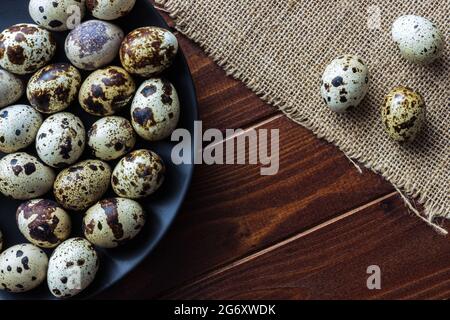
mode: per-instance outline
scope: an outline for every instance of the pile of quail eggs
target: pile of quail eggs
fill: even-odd
[[[176,127],[180,116],[180,105],[175,87],[168,81],[158,76],[170,66],[178,50],[177,40],[171,32],[157,27],[141,27],[125,35],[121,28],[109,21],[125,16],[133,9],[136,0],[59,0],[30,0],[29,13],[36,24],[22,23],[12,26],[0,32],[0,151],[6,155],[0,159],[0,192],[5,196],[25,201],[17,208],[16,219],[18,229],[29,242],[6,248],[0,231],[0,274],[0,289],[10,292],[23,292],[38,287],[46,278],[50,293],[59,298],[75,296],[89,286],[95,277],[100,263],[96,248],[114,248],[134,238],[142,229],[146,220],[144,209],[137,201],[154,193],[164,182],[165,166],[160,156],[151,150],[134,150],[138,136],[146,141],[157,141],[167,138]],[[70,30],[72,11],[77,9],[82,18],[88,11],[95,19],[80,23],[68,33],[65,43],[65,54],[71,63],[51,63],[57,46],[52,33]],[[84,213],[82,225],[83,238],[71,238],[72,228],[71,211]],[[80,119],[70,112],[70,108],[80,108],[99,119],[88,129]],[[30,105],[13,105],[26,93]],[[110,185],[116,194],[116,198],[103,198]],[[88,147],[92,158],[83,161],[79,159]],[[136,76],[146,79],[138,89],[132,76]],[[114,114],[129,109],[130,120]],[[93,71],[84,81],[78,69]],[[16,75],[31,75],[26,86]],[[34,145],[37,157],[22,150]],[[122,66],[110,65],[118,55]],[[53,192],[54,200],[43,198],[49,191]],[[54,249],[49,259],[43,249]],[[74,271],[78,282],[72,284]],[[114,168],[108,162],[118,160]]]
[[[359,105],[369,90],[369,74],[367,65],[360,57],[352,55],[342,55],[331,62],[324,71],[321,84],[321,94],[324,101],[333,112],[343,113]],[[391,90],[386,96],[381,108],[381,119],[386,132],[393,140],[403,143],[412,142],[424,126],[426,118],[426,106],[424,98],[417,92],[410,88],[399,85]],[[436,25],[427,19],[419,16],[412,15],[400,16],[392,25],[392,39],[396,43],[403,58],[413,63],[422,65],[432,63],[442,55],[444,47],[444,37]]]

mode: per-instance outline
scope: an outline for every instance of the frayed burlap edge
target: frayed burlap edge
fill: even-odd
[[[276,95],[267,88],[263,88],[255,80],[248,77],[242,72],[231,66],[226,57],[221,56],[221,54],[213,48],[208,47],[200,34],[199,34],[189,26],[187,19],[183,19],[182,10],[177,3],[171,0],[155,0],[158,9],[168,13],[175,22],[175,29],[185,35],[199,45],[209,57],[213,59],[218,65],[224,69],[227,75],[239,80],[243,82],[246,86],[260,97],[265,102],[275,107],[284,113],[288,118],[310,130],[319,138],[324,139],[339,148],[362,174],[362,171],[352,158],[374,172],[381,175],[392,184],[403,200],[406,206],[411,212],[428,225],[432,227],[440,234],[447,235],[448,231],[442,227],[435,221],[437,217],[449,218],[444,208],[431,202],[426,192],[419,193],[417,186],[413,183],[407,181],[401,176],[399,172],[395,172],[389,168],[383,167],[373,159],[362,153],[356,153],[350,149],[351,141],[333,139],[324,129],[320,128],[309,119],[303,116],[299,113],[297,108],[293,105],[275,98]],[[422,215],[409,198],[414,198],[419,203],[424,206],[424,211]]]

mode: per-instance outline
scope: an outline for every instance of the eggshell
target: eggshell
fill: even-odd
[[[81,24],[71,31],[67,37],[65,43],[65,50],[67,58],[71,61],[73,65],[80,69],[87,70],[95,70],[108,64],[114,60],[118,53],[121,42],[124,36],[123,31],[118,27],[110,23],[98,20],[90,20]]]
[[[413,141],[421,130],[426,120],[426,107],[424,99],[420,94],[409,88],[400,86],[393,89],[385,98],[384,103],[381,109],[381,116],[386,131],[392,139],[401,142],[409,142]]]
[[[162,184],[164,180],[165,170],[165,166],[162,159],[155,153],[149,150],[145,150],[137,150],[132,152],[120,160],[113,172],[111,179],[112,186],[115,193],[121,197],[133,199],[139,199],[150,195],[156,191]]]
[[[88,210],[85,215],[83,221],[83,231],[86,238],[92,243],[97,246],[105,248],[114,248],[134,238],[141,230],[145,223],[145,214],[140,204],[133,200],[121,198],[110,198],[102,200]]]
[[[177,92],[173,85],[168,81],[157,78],[146,80],[139,88],[133,100],[131,108],[131,118],[133,127],[139,136],[149,141],[156,141],[164,139],[171,135],[177,126],[180,115],[180,104]]]
[[[73,29],[77,23],[81,22],[85,14],[86,9],[85,6],[85,0],[31,0],[29,3],[29,12],[32,19],[39,25],[46,29],[53,31],[65,31],[69,29]]]
[[[0,35],[0,66],[9,71],[16,74],[24,74],[33,73],[47,64],[54,56],[56,49],[56,43],[50,32],[34,24],[18,24],[5,29]]]
[[[56,297],[61,298],[73,297],[81,292],[91,284],[95,277],[99,267],[99,259],[94,247],[86,240],[82,238],[72,238],[65,241],[55,249],[50,258],[49,263],[47,277],[47,281],[50,292]]]
[[[89,11],[93,16],[99,19],[106,20],[112,20],[117,19],[126,15],[132,10],[135,4],[136,0],[113,0],[115,1],[107,0],[87,0],[86,4]]]
[[[55,175],[52,169],[45,166],[34,157],[34,156],[21,152],[7,155],[0,160],[0,192],[15,199],[22,200],[27,200],[41,196],[50,190],[55,179]]]
[[[39,248],[31,244],[19,244],[5,250],[0,256],[0,289],[3,290],[16,293],[29,291],[37,287],[45,280],[48,264],[48,259],[46,254]]]
[[[30,106],[24,105],[14,105],[0,110],[0,151],[6,153],[11,153],[27,147],[32,144],[43,121],[42,116]]]
[[[21,80],[17,77],[11,73],[5,70],[0,69],[0,109],[16,102],[21,98],[24,93],[24,86]]]
[[[367,67],[364,61],[359,57],[351,55],[343,55],[332,61],[326,68],[322,77],[321,94],[324,101],[333,112],[341,113],[358,106],[368,92],[369,84],[369,75]]]
[[[123,68],[111,66],[106,68],[95,71],[83,82],[79,94],[79,102],[82,108],[88,113],[99,116],[112,115],[128,104],[132,100],[136,89],[134,81],[128,73]]]
[[[93,155],[97,158],[107,161],[117,159],[132,150],[136,142],[136,135],[130,122],[125,118],[114,116],[109,116],[101,119],[94,123],[88,133],[88,144],[92,151]]]
[[[70,105],[76,98],[81,85],[81,76],[78,70],[69,64],[67,63],[58,63],[44,67],[32,76],[28,83],[27,90],[27,97],[33,107],[40,112],[49,114],[61,111],[69,107]]]
[[[444,38],[442,33],[434,23],[423,17],[411,15],[400,16],[393,24],[392,29],[392,35],[393,41],[397,44],[401,54],[408,61],[419,64],[427,64],[431,63],[437,59],[442,55],[444,47]]]
[[[66,211],[59,207],[57,203],[53,201],[44,199],[37,199],[28,201],[20,205],[16,213],[16,221],[19,229],[23,236],[30,242],[37,246],[45,248],[53,248],[57,246],[63,241],[67,239],[70,235],[71,229],[71,221],[69,216]]]
[[[78,211],[83,210],[89,207],[99,200],[107,190],[109,186],[111,174],[111,170],[108,164],[99,160],[86,160],[61,171],[57,177],[54,186],[54,195],[59,204],[66,209]]]
[[[120,49],[120,58],[123,66],[128,72],[145,77],[151,77],[159,74],[169,67],[172,63],[178,51],[178,42],[174,34],[167,30],[156,27],[141,27],[129,33],[122,42]]]

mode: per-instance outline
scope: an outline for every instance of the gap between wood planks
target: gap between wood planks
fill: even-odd
[[[389,198],[398,196],[398,192],[394,191],[353,209],[346,212],[308,229],[298,233],[285,239],[258,251],[238,259],[235,261],[199,276],[185,283],[161,293],[154,298],[160,299],[171,295],[172,292],[178,291],[182,288],[187,288],[219,275],[232,269],[249,262],[262,256],[269,253],[320,230],[356,214],[372,206],[384,201]]]

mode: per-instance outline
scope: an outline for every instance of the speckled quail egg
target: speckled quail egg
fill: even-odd
[[[26,153],[21,152],[7,155],[0,160],[0,192],[15,199],[22,200],[27,200],[41,196],[50,190],[55,179],[55,175],[52,169],[44,165],[36,158]]]
[[[7,153],[11,153],[27,147],[33,143],[43,120],[40,114],[30,106],[24,105],[14,105],[0,110],[0,151]]]
[[[33,73],[48,63],[54,55],[56,50],[56,43],[50,32],[34,24],[18,24],[5,29],[0,35],[0,66],[9,71],[16,74],[24,74]]]
[[[180,115],[180,105],[177,91],[171,83],[165,80],[155,78],[145,81],[138,89],[131,107],[131,118],[133,126],[138,135],[146,140],[153,141],[161,140],[167,138],[175,129],[178,123]]]
[[[0,69],[0,109],[6,106],[10,105],[14,103],[20,99],[24,93],[24,86],[21,80],[17,77],[6,70]]]
[[[70,236],[71,228],[71,221],[69,215],[54,201],[43,199],[34,199],[26,202],[20,205],[16,213],[16,220],[19,230],[26,239],[37,246],[45,248],[54,248]]]
[[[82,20],[85,14],[85,0],[61,0],[57,1],[53,0],[31,0],[29,3],[29,12],[32,19],[39,25],[51,31],[65,31],[69,29],[73,29],[77,23]]]
[[[114,248],[134,238],[141,230],[145,223],[145,214],[140,204],[133,200],[121,198],[111,198],[102,200],[89,209],[86,213],[83,220],[83,231],[86,238],[92,243],[97,246],[105,248]]]
[[[94,123],[88,133],[88,144],[92,151],[94,156],[102,160],[108,161],[116,159],[124,155],[132,150],[136,142],[136,135],[130,122],[126,118],[115,116],[109,116],[101,119]]]
[[[44,121],[38,132],[36,140],[36,150],[39,157],[43,162],[52,167],[59,168],[65,167],[74,163],[78,160],[84,151],[86,135],[84,126],[80,118],[68,112],[61,112],[50,116]]]
[[[136,0],[113,0],[115,1],[107,0],[87,0],[86,3],[88,9],[93,16],[99,19],[106,20],[112,20],[117,19],[126,15],[132,10],[135,4]]]
[[[118,67],[111,66],[106,68],[95,71],[83,82],[79,94],[79,102],[82,108],[90,114],[99,116],[112,115],[128,104],[132,99],[136,89],[134,81],[128,73],[123,69]]]
[[[4,244],[3,246],[4,240],[3,235],[1,229],[0,231],[0,252],[2,251]]]
[[[0,289],[10,292],[16,293],[29,291],[37,287],[45,280],[48,266],[48,257],[41,249],[31,244],[20,244],[9,248],[0,255]]]
[[[47,280],[49,289],[54,296],[60,298],[66,298],[74,296],[80,293],[91,284],[95,277],[99,267],[99,258],[95,249],[88,241],[82,238],[72,238],[65,241],[56,248],[50,258],[48,267]]]
[[[111,179],[112,186],[115,193],[121,197],[133,199],[143,198],[155,192],[162,184],[164,180],[165,170],[165,166],[162,159],[155,153],[149,150],[137,150],[132,152],[120,160],[113,172]]]
[[[67,37],[65,43],[65,49],[66,55],[73,65],[84,70],[94,70],[109,64],[117,56],[124,34],[122,30],[117,26],[107,22],[96,20],[90,20],[81,24],[71,31]]]
[[[143,27],[135,30],[128,34],[123,41],[120,48],[120,58],[123,66],[128,72],[145,77],[150,77],[161,73],[171,65],[178,50],[178,42],[174,34],[167,30],[156,27]]]
[[[107,163],[99,160],[86,160],[61,171],[57,177],[54,184],[54,195],[59,204],[66,209],[78,211],[88,208],[100,199],[108,189],[110,183],[111,169]]]
[[[81,85],[81,76],[78,70],[69,64],[67,63],[58,63],[44,67],[32,76],[28,83],[27,90],[27,97],[33,107],[40,112],[49,114],[61,111],[69,107],[72,102],[77,98],[78,91]]]
[[[351,55],[343,55],[332,61],[326,68],[322,77],[321,94],[325,102],[331,110],[338,113],[342,113],[359,105],[367,93],[369,85],[369,75],[367,67],[364,61],[359,57]]]
[[[418,93],[407,87],[400,86],[393,89],[385,98],[384,103],[381,109],[381,114],[385,129],[389,136],[393,139],[400,142],[409,142],[414,140],[426,121],[426,106],[423,97]]]
[[[398,45],[401,55],[410,62],[421,64],[431,63],[442,55],[444,44],[444,39],[442,34],[438,28],[434,23],[423,17],[411,15],[400,16],[393,24],[392,29],[392,37],[394,42]]]

